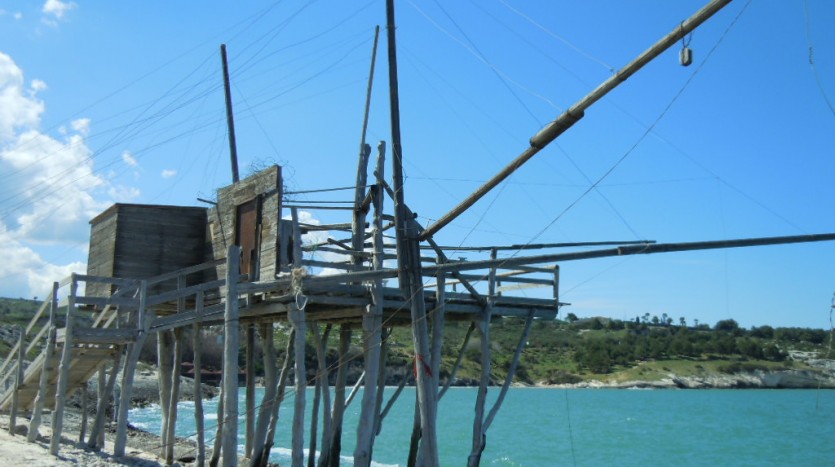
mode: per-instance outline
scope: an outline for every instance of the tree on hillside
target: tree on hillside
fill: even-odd
[[[756,327],[752,327],[751,332],[751,336],[760,338],[765,339],[772,339],[774,336],[774,329],[770,326],[766,325],[764,326]]]
[[[717,322],[714,328],[717,331],[723,331],[735,334],[739,331],[739,325],[735,320],[731,319],[727,319],[725,320],[721,320]]]

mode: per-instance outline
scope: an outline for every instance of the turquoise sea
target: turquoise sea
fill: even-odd
[[[512,388],[507,396],[498,415],[489,430],[481,466],[598,466],[602,465],[751,466],[835,466],[835,390],[634,390],[525,388]],[[476,389],[454,387],[440,400],[438,421],[441,465],[465,465],[470,446]],[[405,466],[414,411],[415,391],[407,387],[383,423],[383,430],[375,445],[374,459],[377,466]],[[288,466],[293,394],[284,401],[272,460]],[[346,413],[343,446],[349,446],[341,465],[350,465],[360,399],[359,394]],[[157,406],[130,411],[130,423],[158,434],[161,415]],[[177,436],[194,437],[193,401],[179,404]],[[205,401],[207,437],[213,437],[217,414],[216,400]],[[238,438],[244,443],[244,427],[241,419]],[[244,391],[240,391],[240,410],[244,408]],[[313,393],[311,389],[306,398],[310,407]],[[387,388],[387,397],[395,391]],[[491,389],[494,398],[499,389]]]

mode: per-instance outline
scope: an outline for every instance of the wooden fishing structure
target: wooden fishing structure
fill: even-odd
[[[185,339],[191,334],[195,357],[197,465],[235,465],[239,464],[238,431],[245,430],[244,458],[249,465],[265,466],[272,447],[280,405],[288,390],[294,393],[291,448],[293,466],[314,465],[305,455],[307,388],[315,386],[309,455],[319,452],[318,466],[336,466],[350,448],[356,466],[370,466],[376,437],[391,404],[401,393],[402,386],[386,402],[384,389],[388,333],[395,325],[412,327],[416,402],[412,439],[402,441],[409,465],[439,466],[436,424],[442,421],[436,407],[454,378],[471,334],[480,336],[481,376],[474,406],[475,415],[468,466],[479,465],[490,427],[511,383],[533,321],[554,319],[563,303],[559,300],[560,265],[572,261],[599,257],[835,240],[835,234],[726,240],[687,243],[621,242],[602,249],[498,257],[503,247],[490,247],[491,259],[479,261],[451,260],[432,236],[583,116],[589,106],[731,1],[714,0],[530,139],[530,147],[491,180],[430,227],[421,226],[407,205],[402,180],[393,0],[387,0],[390,97],[392,106],[392,183],[385,179],[386,146],[380,142],[371,178],[368,171],[372,151],[362,135],[351,218],[342,224],[310,225],[300,222],[298,210],[316,208],[287,203],[280,169],[277,165],[240,180],[233,157],[233,184],[221,189],[212,208],[117,204],[92,220],[89,270],[57,283],[0,368],[0,410],[10,411],[13,431],[18,417],[29,416],[29,439],[34,439],[45,410],[51,410],[53,435],[50,452],[58,454],[65,400],[97,376],[99,389],[94,419],[88,432],[86,413],[79,438],[95,449],[103,447],[106,404],[118,380],[122,395],[117,406],[115,454],[124,457],[132,386],[139,354],[148,336],[156,334],[162,416],[161,457],[172,464],[181,363]],[[200,393],[202,329],[222,325],[224,350],[222,390],[215,436],[207,435]],[[507,376],[495,390],[499,393],[492,408],[486,405],[491,380],[490,322],[505,317],[521,318],[525,321]],[[355,386],[363,388],[357,427],[344,427],[344,411],[353,396],[347,395],[347,363],[351,358],[350,345],[358,336],[363,345],[363,375]],[[441,347],[447,320],[471,323],[457,362],[450,368],[441,368]],[[254,348],[259,337],[263,351],[264,398],[255,401]],[[303,245],[302,234],[315,230],[345,231],[345,239],[330,238],[323,244]],[[543,299],[509,295],[509,290],[545,286],[553,292]],[[277,364],[274,333],[290,333],[284,361]],[[338,365],[328,368],[325,355],[331,345],[329,336],[338,331]],[[319,364],[310,380],[305,357],[308,336]],[[353,449],[342,445],[342,432],[356,429],[357,441]],[[238,407],[239,373],[245,374],[246,407]],[[305,255],[305,251],[326,251],[339,260],[321,261]],[[396,245],[385,244],[385,231],[393,229]],[[518,252],[553,245],[514,246]],[[241,370],[238,357],[241,346],[247,358]],[[336,372],[332,391],[329,384],[331,371]],[[311,274],[316,269],[327,269],[330,274]]]

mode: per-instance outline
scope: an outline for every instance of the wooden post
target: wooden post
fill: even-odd
[[[157,333],[157,359],[158,377],[159,385],[158,390],[160,401],[161,416],[160,457],[165,459],[168,449],[168,434],[170,410],[170,404],[172,384],[172,357],[173,335],[171,330],[165,330]]]
[[[221,390],[218,401],[217,414],[217,421],[215,433],[215,437],[213,446],[212,455],[209,462],[210,467],[216,467],[220,461],[221,449],[223,438],[224,416],[224,404],[225,396],[223,391],[224,385],[223,379],[221,379]]]
[[[380,413],[377,424],[377,436],[381,432],[382,422],[399,397],[407,383],[409,379],[407,375],[407,377],[402,378],[397,388],[392,396],[387,403],[385,407]]]
[[[197,466],[203,466],[205,462],[205,437],[204,418],[202,398],[202,349],[201,326],[204,307],[204,292],[200,291],[196,294],[195,301],[195,306],[196,318],[192,328],[192,338],[194,373],[195,426],[196,424],[198,449],[197,454]]]
[[[19,330],[18,349],[15,384],[12,395],[12,406],[10,415],[9,432],[13,436],[15,430],[18,408],[19,392],[21,388],[24,375],[24,360],[26,344],[25,339],[25,328],[22,326],[18,326]]]
[[[321,398],[323,426],[321,438],[322,451],[319,461],[319,466],[327,466],[330,462],[330,452],[328,448],[331,444],[332,431],[331,414],[331,406],[329,384],[329,371],[326,359],[326,355],[329,337],[332,327],[329,322],[320,336],[318,323],[311,328],[317,355],[317,372],[316,381],[317,385],[316,400]],[[319,426],[316,418],[318,413],[319,401],[314,401],[313,416],[311,423],[311,438],[310,443],[312,455],[309,459],[309,467],[315,466],[315,456],[316,450],[314,425]]]
[[[496,268],[494,267],[490,270],[488,286],[488,301],[478,325],[481,336],[481,375],[478,394],[476,400],[473,428],[472,449],[468,459],[468,467],[477,467],[480,463],[480,458],[486,443],[484,424],[484,414],[487,392],[490,380],[491,366],[490,325],[495,294]],[[496,260],[497,251],[494,247],[491,251],[491,259]]]
[[[429,358],[429,338],[422,282],[422,275],[418,237],[413,221],[406,216],[407,211],[404,200],[402,163],[403,159],[400,130],[399,101],[396,50],[394,0],[387,0],[387,21],[391,119],[393,155],[392,161],[395,198],[395,213],[398,265],[400,272],[400,287],[411,304],[412,335],[417,367],[416,384],[421,423],[422,442],[421,446],[425,453],[423,460],[428,467],[439,466],[436,426],[436,401],[437,384],[433,375],[421,367]]]
[[[304,298],[301,282],[304,271],[301,267],[302,254],[300,229],[298,223],[298,214],[296,208],[292,208],[291,212],[293,228],[293,286],[296,299],[292,304],[288,314],[289,320],[295,331],[294,347],[295,361],[295,394],[294,415],[292,429],[292,467],[302,467],[304,460],[304,428],[306,383],[305,347],[306,325],[304,307]]]
[[[172,464],[174,461],[174,450],[176,438],[177,404],[179,400],[180,392],[180,380],[182,364],[183,341],[182,328],[177,328],[173,329],[174,337],[173,366],[171,376],[172,382],[169,400],[167,435],[165,459],[167,464]]]
[[[50,453],[55,456],[58,456],[63,425],[63,414],[66,400],[66,395],[69,382],[69,368],[71,364],[72,343],[72,339],[74,316],[73,311],[75,307],[75,298],[77,290],[77,283],[74,272],[70,277],[70,288],[67,299],[66,323],[64,337],[64,342],[59,369],[58,387],[56,391],[55,400],[55,406],[52,418],[52,437],[50,443]]]
[[[274,341],[274,329],[272,323],[261,323],[259,331],[261,338],[263,353],[263,360],[265,376],[265,389],[263,398],[260,406],[253,437],[254,437],[251,449],[247,454],[250,460],[250,465],[253,466],[259,465],[262,452],[266,443],[265,437],[267,433],[270,417],[277,392],[276,355]]]
[[[104,446],[104,430],[95,431],[98,420],[100,417],[100,413],[98,408],[107,402],[109,395],[106,388],[108,382],[106,369],[103,365],[98,372],[96,409],[96,418],[93,423],[93,427],[91,431],[91,436],[90,441],[95,446]],[[114,346],[114,361],[111,366],[117,368],[116,373],[117,375],[121,350],[120,346]]]
[[[317,435],[319,423],[318,421],[319,415],[319,410],[322,394],[322,390],[320,376],[321,366],[317,366],[316,371],[316,375],[314,379],[314,396],[311,410],[310,433],[308,443],[308,450],[307,467],[315,467],[315,461],[317,446]],[[319,336],[318,323],[314,323],[309,327],[311,336]],[[318,354],[319,339],[314,337],[314,346],[317,347],[317,356]]]
[[[350,406],[350,405],[354,399],[360,388],[365,382],[366,373],[364,370],[360,375],[352,388],[351,392],[348,395],[345,401],[346,408]]]
[[[104,426],[106,410],[109,400],[109,396],[113,391],[118,374],[122,351],[122,347],[117,346],[109,377],[106,381],[104,387],[100,387],[100,394],[96,410],[96,416],[93,425],[88,443],[89,447],[95,450],[101,450],[104,446]]]
[[[140,290],[139,307],[137,311],[137,336],[135,341],[130,347],[123,372],[121,394],[119,403],[116,436],[114,444],[114,456],[123,457],[125,453],[127,433],[128,411],[130,407],[132,387],[137,363],[151,324],[154,318],[154,311],[146,310],[147,296],[147,280],[140,280]]]
[[[222,457],[224,466],[233,467],[237,465],[238,459],[237,455],[238,385],[238,375],[239,323],[238,286],[240,262],[240,247],[236,245],[230,245],[227,250],[226,279],[226,299],[224,321],[223,393],[224,403],[224,409],[222,435]]]
[[[81,406],[82,414],[82,418],[80,426],[78,443],[83,443],[86,435],[87,426],[88,418],[88,404],[87,383],[85,382],[84,386],[78,389],[78,393],[80,393],[82,408]]]
[[[52,369],[51,364],[55,351],[56,329],[55,319],[57,312],[57,299],[58,283],[54,281],[50,297],[49,322],[45,325],[49,326],[46,347],[44,351],[44,361],[40,377],[39,384],[38,393],[35,400],[32,418],[30,421],[27,437],[28,442],[33,442],[37,439],[38,431],[41,423],[43,410],[46,398],[47,387]]]
[[[432,328],[432,358],[431,362],[433,374],[437,376],[439,382],[440,380],[440,369],[442,349],[442,342],[444,333],[445,319],[445,275],[443,273],[436,275],[436,282],[437,286],[436,293],[436,307],[432,312],[431,316]]]
[[[254,359],[255,341],[255,326],[251,323],[246,324],[245,369],[245,402],[246,406],[245,425],[245,453],[250,453],[253,447],[255,423],[255,363]]]
[[[276,401],[272,408],[273,412],[270,421],[270,427],[266,438],[266,442],[260,464],[252,464],[261,467],[266,466],[275,435],[275,432],[279,416],[279,409],[285,395],[286,384],[290,371],[291,362],[293,362],[295,341],[295,330],[291,329],[285,350],[285,359],[279,377]]]
[[[367,306],[362,321],[364,349],[365,375],[365,381],[360,416],[358,423],[357,442],[354,454],[354,466],[366,466],[370,465],[377,425],[377,402],[378,378],[380,371],[380,355],[382,324],[383,304],[382,278],[377,278],[371,284],[371,304]],[[378,156],[376,169],[377,183],[372,194],[372,201],[374,208],[373,233],[373,248],[372,269],[377,270],[382,269],[384,256],[382,231],[383,197],[381,185],[384,175],[384,146],[382,141],[378,147]]]
[[[347,378],[348,363],[348,353],[350,348],[352,329],[349,324],[342,324],[340,327],[340,337],[338,349],[339,361],[334,389],[334,399],[331,420],[333,433],[331,439],[329,459],[329,467],[339,467],[341,448],[342,430],[345,407],[345,394]]]
[[[483,430],[485,434],[501,406],[516,372],[522,351],[526,344],[530,331],[532,325],[534,312],[531,310],[526,319],[525,326],[519,340],[509,369],[502,387],[498,396],[484,423]]]
[[[381,431],[382,415],[382,410],[386,377],[386,368],[388,352],[388,338],[391,333],[391,328],[384,328],[380,330],[381,334],[380,359],[377,386],[377,397],[375,403],[375,420],[374,435],[375,437],[379,435]],[[403,378],[404,381],[409,378]]]
[[[439,392],[438,399],[440,400],[449,388],[454,380],[468,346],[472,333],[476,327],[475,322],[471,322],[466,333],[455,363],[450,371],[450,375],[443,387]]]

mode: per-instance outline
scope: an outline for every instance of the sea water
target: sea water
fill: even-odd
[[[480,464],[484,466],[541,466],[564,465],[589,466],[611,465],[628,466],[662,465],[691,466],[713,465],[734,466],[835,466],[835,390],[641,390],[512,388],[487,433],[487,444]],[[472,443],[472,430],[476,390],[471,388],[451,388],[438,405],[438,439],[441,464],[445,466],[465,465]],[[375,442],[374,466],[405,466],[414,416],[415,391],[405,389],[383,423],[382,433]],[[289,466],[290,426],[293,415],[293,395],[289,393],[283,404],[271,460]],[[345,412],[342,465],[351,465],[361,393]],[[129,420],[133,425],[158,434],[161,420],[159,406],[130,410]],[[179,403],[177,436],[195,438],[194,402]],[[217,421],[217,400],[204,401],[207,445],[210,453]],[[244,422],[240,419],[238,434],[241,453],[244,441]],[[499,389],[491,388],[487,408],[488,412]],[[239,394],[239,412],[246,408],[243,388]],[[312,404],[313,391],[307,390],[308,409]],[[394,388],[386,388],[386,398],[394,392]],[[309,426],[305,436],[305,446],[309,444]],[[256,393],[258,401],[263,393],[260,389]]]

